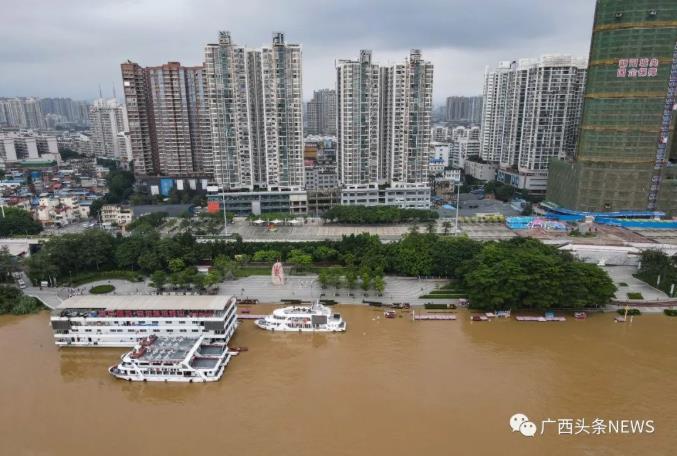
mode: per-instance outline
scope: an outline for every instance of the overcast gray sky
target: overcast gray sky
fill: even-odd
[[[302,43],[304,56],[304,96],[309,99],[314,89],[334,87],[334,61],[338,58],[356,58],[360,49],[372,49],[375,61],[386,63],[403,60],[410,48],[421,48],[424,57],[434,63],[434,97],[437,104],[450,95],[481,94],[484,69],[500,61],[551,53],[565,53],[587,57],[594,9],[594,0],[356,0],[325,1],[319,0],[0,0],[0,96],[62,96],[83,99],[96,98],[100,83],[106,96],[110,96],[114,83],[120,96],[120,63],[129,58],[147,67],[177,60],[186,65],[202,64],[204,44],[216,41],[217,30],[230,30],[236,43],[256,48],[270,42],[272,31],[285,31],[288,42]]]

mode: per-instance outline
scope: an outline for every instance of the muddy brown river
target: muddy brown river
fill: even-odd
[[[635,317],[631,324],[615,324],[611,314],[595,315],[583,321],[568,320],[561,323],[518,322],[514,320],[471,322],[466,312],[459,312],[457,321],[412,322],[407,316],[387,321],[379,311],[359,306],[336,306],[349,324],[346,334],[284,334],[264,332],[247,320],[239,326],[233,343],[250,348],[232,360],[220,382],[207,384],[146,384],[116,380],[107,373],[107,367],[117,362],[124,349],[54,347],[47,312],[25,317],[0,316],[0,455],[327,455],[677,455],[677,319],[660,315]],[[654,433],[595,432],[586,426],[597,420],[653,420]],[[523,412],[538,429],[534,437],[511,431],[509,418]],[[569,420],[583,420],[569,433],[558,428]],[[262,305],[252,311],[262,313],[271,309]]]

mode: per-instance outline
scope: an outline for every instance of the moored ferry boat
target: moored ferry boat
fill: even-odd
[[[119,364],[109,368],[109,373],[117,378],[130,381],[173,382],[214,382],[220,379],[230,359],[235,353],[230,351],[225,341],[221,339],[208,339],[204,336],[196,337],[158,337],[151,335],[140,340],[133,350],[123,355]]]
[[[338,313],[332,313],[331,309],[317,302],[311,306],[290,306],[274,310],[272,314],[260,319],[256,320],[255,323],[259,328],[271,331],[316,332],[342,332],[346,330],[347,324]]]

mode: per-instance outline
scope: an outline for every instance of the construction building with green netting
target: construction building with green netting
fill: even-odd
[[[575,155],[564,160],[553,159],[550,164],[546,199],[561,206],[581,211],[659,210],[677,217],[677,148],[675,119],[677,80],[677,0],[597,0],[580,133]]]

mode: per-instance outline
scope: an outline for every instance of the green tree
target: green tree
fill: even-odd
[[[254,253],[253,260],[255,262],[265,262],[272,263],[281,257],[280,251],[276,250],[259,250]]]
[[[444,235],[448,235],[452,225],[451,226],[451,222],[447,220],[448,221],[444,221],[442,225],[443,229],[443,233]]]
[[[205,276],[204,283],[203,281],[205,288],[209,288],[217,284],[221,281],[221,276],[220,278],[219,273],[213,270],[208,272]]]
[[[375,276],[373,280],[373,286],[380,296],[381,295],[383,294],[385,287],[385,282],[383,277],[381,276]]]
[[[352,291],[355,287],[358,277],[356,270],[352,267],[350,267],[346,270],[345,274],[345,278],[347,287]]]
[[[33,219],[30,213],[22,209],[13,207],[4,207],[4,217],[0,217],[0,236],[5,237],[19,235],[32,235],[40,233],[43,230],[41,224]]]
[[[163,288],[167,281],[167,277],[164,271],[159,270],[154,272],[153,272],[150,277],[154,287],[155,287],[158,293],[162,291]]]
[[[323,289],[326,289],[329,283],[329,274],[327,270],[325,269],[321,269],[318,275],[318,281]]]
[[[287,258],[288,262],[296,267],[296,269],[302,271],[312,264],[312,256],[299,249],[292,249]]]
[[[236,272],[238,269],[238,265],[227,257],[222,254],[214,259],[214,267],[218,272],[222,278],[231,279],[236,278]]]
[[[14,269],[15,265],[14,259],[6,246],[0,249],[0,281],[6,282],[7,281],[11,281],[11,274]]]
[[[180,258],[172,258],[168,263],[169,270],[173,273],[177,273],[185,268],[185,262]]]
[[[365,272],[362,272],[360,277],[361,279],[361,285],[360,285],[363,291],[366,292],[368,291],[371,285],[371,278],[368,272],[364,271]]]

